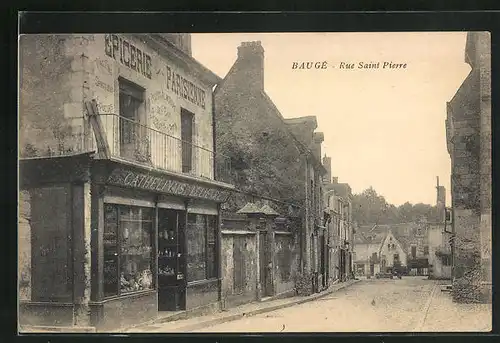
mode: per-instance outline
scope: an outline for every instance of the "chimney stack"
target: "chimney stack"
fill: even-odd
[[[437,184],[436,188],[437,192],[437,199],[436,206],[438,213],[438,218],[439,222],[443,222],[445,221],[445,217],[446,197],[446,190],[444,186],[440,186],[439,183],[439,177],[437,177]]]
[[[313,153],[316,158],[320,161],[321,159],[321,145],[324,140],[324,134],[321,132],[317,132],[313,133]]]
[[[328,184],[329,183],[330,183],[332,179],[331,170],[331,157],[327,157],[325,153],[325,155],[323,159],[323,165],[325,168],[327,172],[324,178]]]
[[[259,89],[264,91],[264,50],[262,46],[260,41],[252,41],[250,42],[242,42],[238,48],[238,55],[239,69],[243,70],[245,75],[244,76],[246,81],[250,87]]]

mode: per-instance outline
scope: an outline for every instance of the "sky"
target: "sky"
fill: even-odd
[[[371,186],[391,204],[399,205],[405,202],[436,204],[436,175],[447,190],[447,203],[450,204],[450,159],[446,146],[446,102],[451,100],[471,69],[464,59],[466,32],[408,32],[404,33],[250,33],[192,34],[192,56],[221,77],[225,76],[237,58],[237,46],[244,41],[260,41],[265,51],[264,70],[264,89],[285,118],[315,115],[319,126],[316,131],[323,132],[325,137],[321,152],[332,158],[332,174],[350,185],[355,194]],[[292,70],[293,62],[327,62],[328,69]],[[340,62],[349,63],[380,63],[380,69],[340,69]],[[406,64],[406,69],[382,69],[383,62]]]

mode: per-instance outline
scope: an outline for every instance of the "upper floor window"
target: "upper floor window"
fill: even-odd
[[[424,246],[424,255],[428,255],[429,253],[429,246]]]
[[[142,161],[149,160],[149,141],[148,132],[145,126],[141,125],[144,121],[144,89],[120,77],[119,82],[119,144],[120,156],[126,158]]]

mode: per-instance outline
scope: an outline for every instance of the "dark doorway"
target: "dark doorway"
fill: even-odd
[[[342,249],[340,251],[340,281],[345,281],[345,259],[346,261],[345,251],[346,250]]]
[[[234,265],[233,272],[233,294],[244,294],[246,287],[246,278],[245,257],[245,253],[247,249],[245,242],[245,237],[244,236],[240,237],[233,237],[233,261]]]
[[[326,267],[325,258],[325,236],[321,235],[319,240],[320,244],[320,273],[322,277],[322,287],[325,288],[327,287]]]
[[[260,273],[261,281],[260,279],[262,294],[264,297],[273,295],[272,288],[272,274],[271,276],[272,268],[272,262],[270,252],[268,248],[268,235],[266,231],[260,231],[259,240],[259,247]]]
[[[186,267],[184,230],[186,216],[184,211],[159,209],[158,214],[158,311],[172,311],[185,310],[186,306]]]

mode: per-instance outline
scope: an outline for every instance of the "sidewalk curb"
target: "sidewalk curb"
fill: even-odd
[[[217,325],[247,317],[258,315],[263,313],[270,312],[316,300],[357,283],[362,280],[353,280],[343,283],[335,284],[335,285],[321,293],[314,294],[303,298],[292,300],[286,303],[277,305],[260,308],[255,310],[243,313],[239,313],[219,318],[202,321],[197,323],[184,326],[175,330],[178,331],[191,331],[210,326]],[[154,325],[159,323],[155,323]]]
[[[27,335],[49,333],[60,333],[64,334],[69,333],[97,333],[96,328],[94,327],[82,327],[70,326],[72,327],[66,326],[45,326],[25,325],[20,327],[17,332],[21,335]]]

